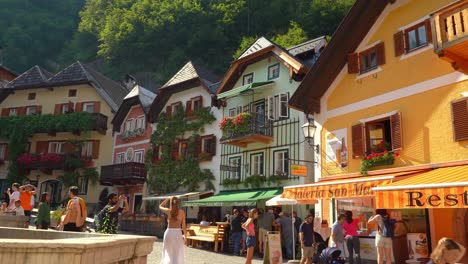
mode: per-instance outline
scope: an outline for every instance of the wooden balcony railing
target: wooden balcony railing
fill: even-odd
[[[131,162],[126,163],[104,166],[101,167],[100,182],[103,185],[115,185],[138,184],[143,184],[146,180],[147,171],[144,163]]]

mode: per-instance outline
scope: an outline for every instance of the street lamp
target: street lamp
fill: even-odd
[[[305,140],[307,141],[310,146],[316,149],[317,155],[319,152],[319,144],[314,145],[313,142],[315,133],[317,128],[314,123],[314,120],[312,119],[308,119],[308,122],[301,126],[304,136]]]

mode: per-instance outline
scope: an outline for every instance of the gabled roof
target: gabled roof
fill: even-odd
[[[346,64],[348,55],[356,50],[360,43],[365,37],[388,3],[392,3],[396,0],[375,0],[371,1],[365,0],[357,0],[349,12],[334,33],[330,41],[314,65],[307,74],[298,88],[291,98],[289,103],[291,107],[309,114],[320,112],[320,99],[335,79]]]
[[[2,64],[0,64],[0,69],[6,71],[12,75],[12,76],[17,77],[18,75],[18,73],[10,69],[4,65]],[[1,46],[0,48],[1,50]]]
[[[167,102],[172,95],[180,92],[200,86],[206,89],[207,92],[214,96],[216,84],[219,80],[219,77],[204,68],[189,61],[167,82],[158,90],[158,95],[153,102],[150,108],[149,120],[154,123]]]
[[[218,94],[228,91],[233,88],[240,75],[245,69],[249,65],[271,56],[275,56],[290,69],[290,77],[299,76],[303,76],[307,71],[308,67],[300,60],[296,58],[285,49],[264,37],[260,37],[235,61],[231,63],[231,65],[222,80],[217,91]]]
[[[53,74],[44,69],[39,66],[36,65],[31,68],[14,79],[8,83],[8,87],[18,89],[23,88],[36,87],[45,86],[50,82],[47,80],[53,76]]]
[[[156,97],[156,94],[139,85],[135,85],[133,89],[127,94],[124,99],[111,122],[113,125],[113,131],[120,131],[121,126],[132,106],[139,104],[142,108],[146,116],[148,116],[150,107],[152,103]]]

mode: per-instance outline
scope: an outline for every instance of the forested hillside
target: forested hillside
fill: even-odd
[[[125,73],[152,72],[156,81],[163,82],[189,60],[197,61],[220,75],[225,71],[235,56],[249,45],[257,36],[266,36],[286,47],[323,35],[331,35],[355,0],[85,0],[0,0],[0,44],[3,48],[3,63],[16,71],[21,72],[36,64],[43,66],[51,71],[55,71],[75,60],[95,63],[101,70],[115,78],[121,78]]]

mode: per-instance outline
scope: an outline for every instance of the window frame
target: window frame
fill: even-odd
[[[26,98],[30,101],[31,101],[36,99],[36,93],[34,92],[32,93],[28,93],[28,98]]]
[[[26,115],[37,115],[38,113],[38,107],[36,106],[27,106],[26,109]],[[31,109],[34,109],[33,113],[31,113]]]
[[[267,76],[268,74],[267,79],[270,80],[271,80],[279,78],[280,72],[280,68],[279,61],[278,63],[271,65],[268,67]],[[277,74],[275,75],[270,75],[270,70],[274,68],[275,67],[277,67]]]
[[[82,158],[83,157],[92,157],[93,151],[93,141],[84,141],[82,144],[80,152]]]
[[[142,116],[138,116],[136,119],[135,129],[141,129],[145,130],[146,126],[146,119],[144,115],[140,115]]]
[[[230,167],[233,166],[232,160],[238,160],[238,165],[237,163],[238,168],[238,172],[235,172],[229,171],[229,178],[234,179],[241,179],[242,173],[242,156],[238,155],[239,156],[233,156],[228,158],[228,163]],[[236,174],[238,175],[235,175]]]
[[[70,111],[69,107],[69,103],[65,103],[67,104],[62,104],[61,107],[61,113],[64,114],[69,113]],[[69,109],[64,109],[67,108]]]
[[[418,49],[425,47],[429,45],[429,39],[428,30],[431,30],[426,22],[427,21],[423,21],[421,22],[416,24],[412,26],[405,29],[404,29],[403,33],[404,35],[405,53],[410,53]],[[412,48],[410,48],[409,34],[411,31],[415,31],[416,42],[416,46]],[[425,34],[426,42],[423,44],[418,43],[420,42],[419,31],[417,30],[421,27],[424,27],[425,31]]]
[[[82,176],[78,176],[80,177],[77,177],[77,181],[79,189],[78,194],[81,195],[85,195],[87,194],[89,181],[87,177]]]
[[[46,153],[59,154],[65,154],[65,142],[63,141],[49,141],[48,144],[48,152]],[[55,145],[55,147],[52,146]],[[60,151],[61,150],[63,151]]]
[[[68,90],[68,97],[76,97],[77,95],[77,89],[72,89]]]
[[[116,154],[114,163],[117,164],[121,164],[125,163],[125,152],[120,152],[116,153]],[[121,159],[118,158],[122,157],[121,158]]]
[[[183,105],[182,106],[182,102],[179,101],[179,102],[172,103],[171,106],[171,115],[175,115],[179,108],[182,109]]]
[[[130,118],[125,121],[125,127],[124,131],[129,132],[131,132],[135,130],[136,123],[134,118]]]
[[[191,98],[191,107],[192,112],[199,110],[203,108],[203,101],[201,96],[196,96],[198,97]],[[198,101],[199,105],[198,107],[195,107],[195,105]]]
[[[205,145],[207,141],[213,140],[215,142],[211,143],[214,144],[215,149],[216,147],[216,138],[214,134],[212,134],[210,135],[201,136],[201,152],[203,153],[207,153],[213,155],[215,154],[210,150],[212,150],[210,145],[208,148],[205,148]]]
[[[18,116],[18,108],[9,108],[9,112],[8,116]]]
[[[144,163],[145,161],[145,150],[143,149],[137,149],[139,150],[135,150],[134,153],[133,162],[140,163]],[[137,155],[141,155],[141,159],[138,159],[141,161],[137,161]]]
[[[253,72],[248,74],[243,75],[242,80],[242,86],[253,83],[254,74]],[[251,82],[248,82],[249,79],[247,78],[250,78]]]
[[[93,102],[84,102],[83,105],[83,112],[94,113],[95,113],[96,109],[95,108],[95,103]],[[92,112],[88,111],[87,110],[86,108],[88,107],[91,106],[93,111]]]
[[[251,153],[250,156],[250,174],[251,176],[256,175],[265,176],[265,153],[263,152],[257,152],[255,153]],[[261,167],[256,165],[259,164],[255,162],[255,158],[258,158],[256,157],[261,157]],[[256,173],[257,171],[257,169],[261,171],[258,173]]]
[[[290,175],[290,169],[289,154],[290,150],[287,148],[284,149],[279,149],[273,150],[273,171],[276,176],[277,174],[276,166],[277,164],[277,156],[275,156],[279,153],[286,153],[287,155],[287,159],[283,159],[285,160],[285,163],[287,164],[283,164],[283,166],[287,166],[285,167],[283,167],[283,171],[286,168],[285,177],[286,175],[286,177]],[[282,174],[281,176],[283,176]],[[284,158],[284,155],[283,157]]]
[[[360,74],[362,74],[373,70],[377,68],[378,66],[378,62],[377,55],[378,57],[376,46],[374,46],[370,48],[361,52],[359,52],[359,70]],[[375,57],[375,65],[373,66],[371,66],[372,59],[371,58],[371,54],[374,53]],[[365,62],[369,64],[369,67],[365,68],[363,66],[364,61],[367,61]],[[366,56],[367,56],[367,59],[365,60],[362,58]]]
[[[228,115],[229,117],[233,117],[236,116],[237,108],[237,107],[235,108],[230,108],[228,111]]]
[[[189,149],[189,143],[187,139],[182,139],[178,141],[178,153],[177,157],[178,157],[182,156],[183,158],[184,159],[188,158],[189,154],[190,156]],[[185,143],[185,148],[184,146]]]

